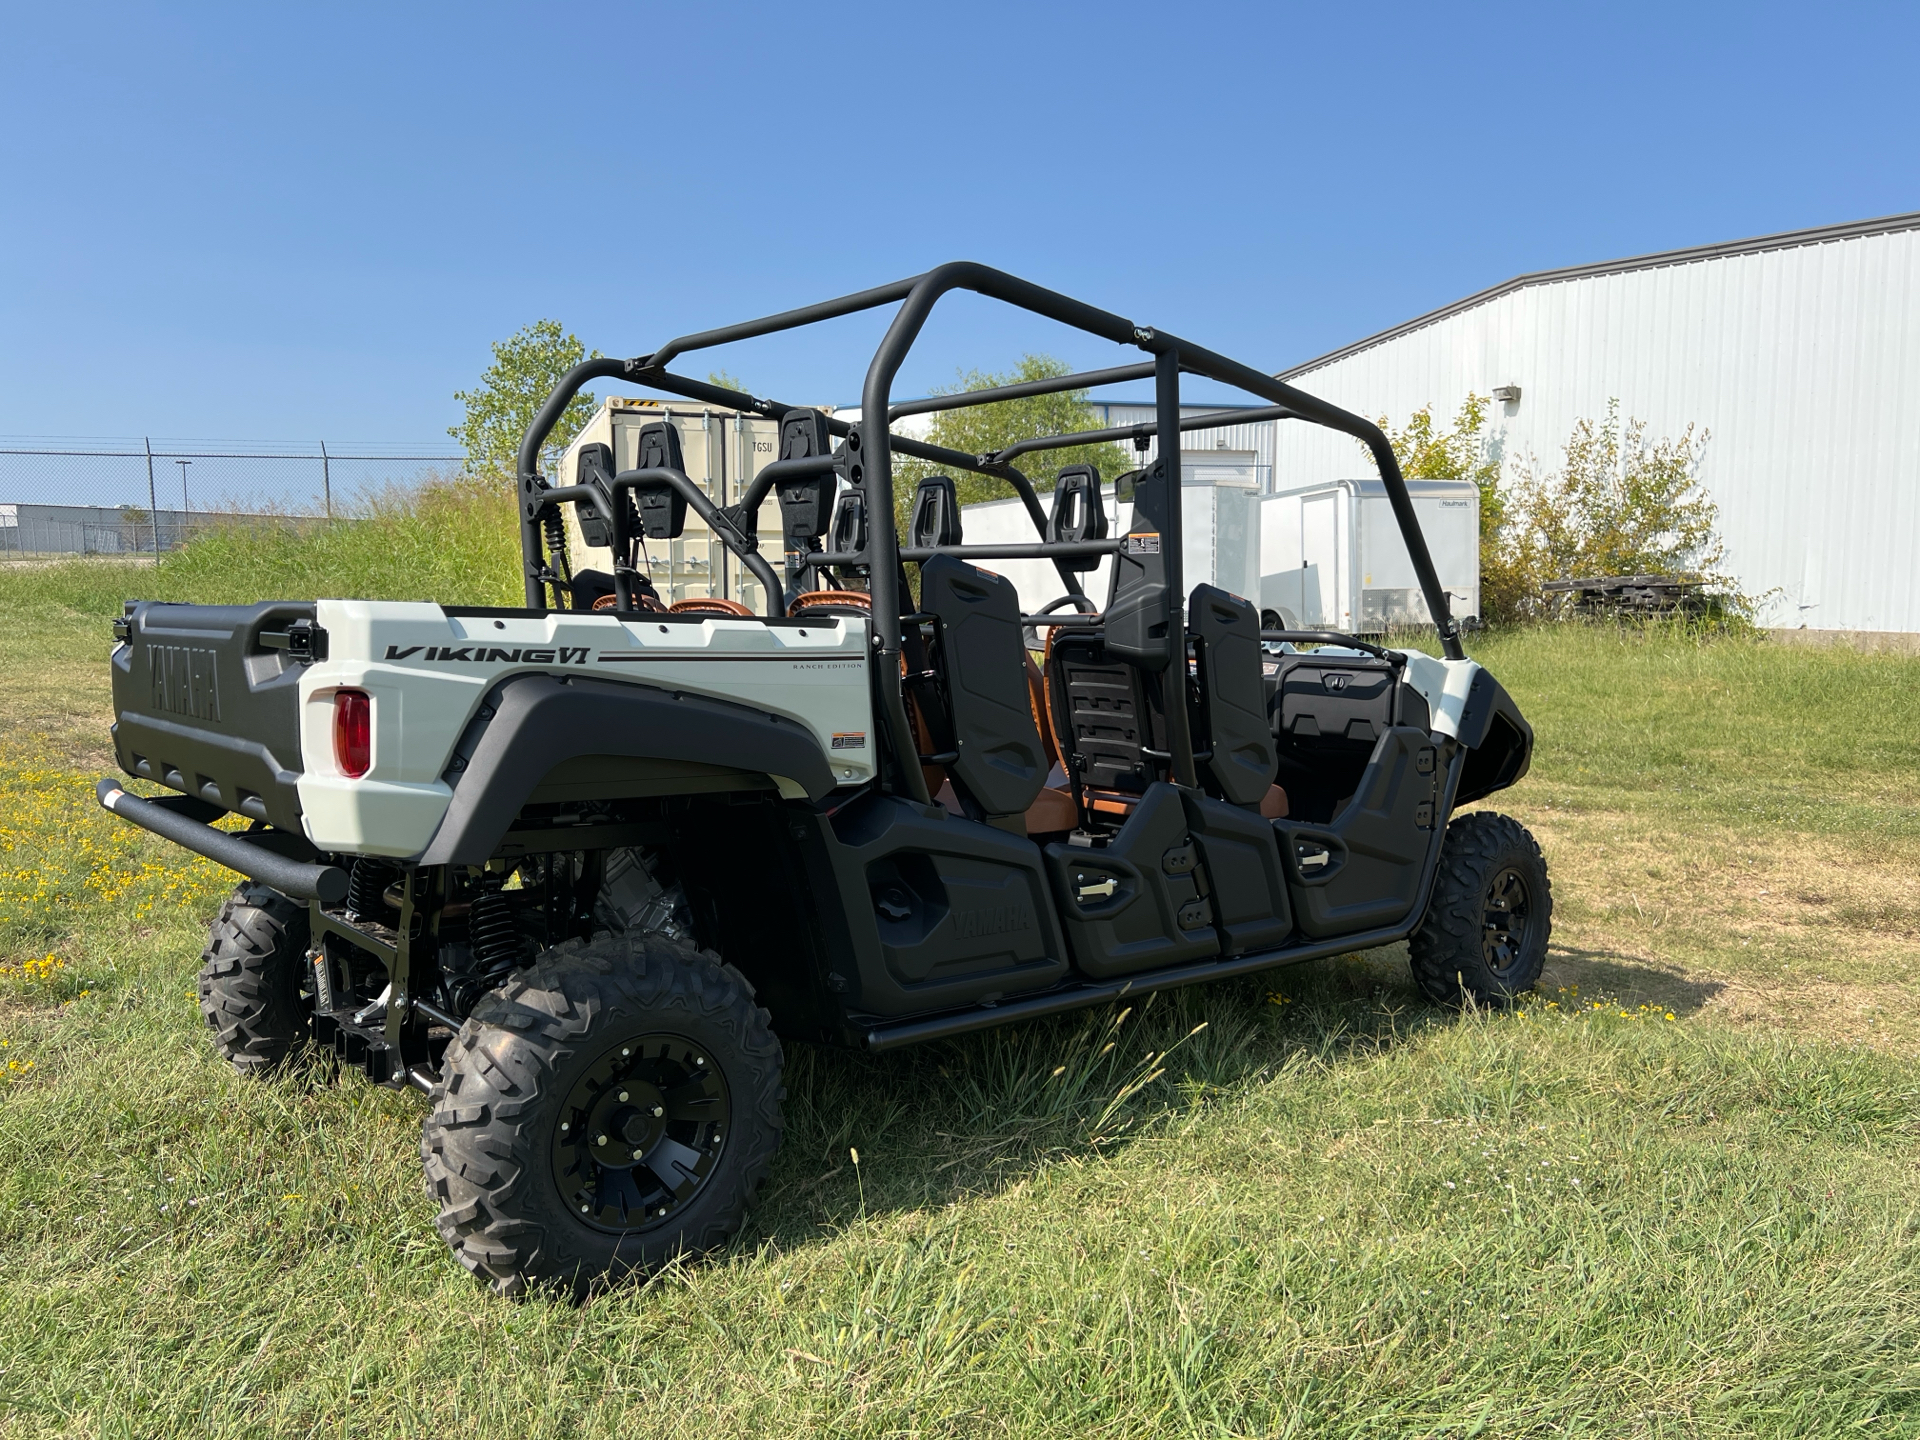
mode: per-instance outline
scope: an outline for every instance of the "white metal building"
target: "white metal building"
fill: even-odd
[[[1449,420],[1468,393],[1518,395],[1490,407],[1489,444],[1508,466],[1528,456],[1542,471],[1556,467],[1576,418],[1600,419],[1615,398],[1624,417],[1644,420],[1649,437],[1677,437],[1691,424],[1710,433],[1700,475],[1719,508],[1728,567],[1749,594],[1776,592],[1763,618],[1768,624],[1838,630],[1920,631],[1920,217],[1919,213],[1524,275],[1285,371],[1280,378],[1348,409],[1401,424],[1422,405]],[[1372,473],[1353,441],[1315,426],[1276,426],[1276,489]]]

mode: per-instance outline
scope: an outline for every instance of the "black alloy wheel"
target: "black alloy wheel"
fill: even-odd
[[[1488,810],[1455,817],[1448,827],[1426,913],[1409,943],[1409,958],[1415,981],[1425,996],[1437,1004],[1505,1007],[1539,981],[1551,933],[1551,891],[1545,859],[1532,835],[1514,819]]]
[[[608,1049],[574,1084],[562,1105],[552,1147],[552,1174],[562,1197],[589,1223],[611,1233],[653,1230],[669,1225],[674,1214],[694,1200],[713,1173],[730,1127],[730,1095],[724,1078],[699,1045],[679,1035],[648,1034]]]
[[[542,954],[479,999],[445,1052],[421,1142],[426,1184],[439,1206],[438,1229],[473,1275],[509,1295],[548,1285],[582,1294],[606,1282],[722,1247],[737,1230],[781,1139],[782,1050],[745,977],[713,956],[657,937],[627,935],[568,941]]]
[[[1491,974],[1505,979],[1524,963],[1531,916],[1530,898],[1526,881],[1514,867],[1509,866],[1500,870],[1486,886],[1482,938],[1482,952],[1487,969]]]

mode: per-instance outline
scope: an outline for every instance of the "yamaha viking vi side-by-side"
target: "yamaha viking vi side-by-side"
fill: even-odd
[[[99,798],[115,814],[247,876],[214,920],[199,991],[216,1042],[243,1072],[263,1073],[314,1046],[382,1083],[429,1094],[421,1151],[441,1233],[468,1269],[509,1293],[545,1282],[577,1287],[725,1243],[781,1138],[782,1038],[884,1050],[1172,987],[1407,940],[1417,984],[1435,1002],[1500,1004],[1535,981],[1547,947],[1551,895],[1539,847],[1511,818],[1452,812],[1525,774],[1533,733],[1501,686],[1465,654],[1391,447],[1375,425],[1199,346],[978,265],[958,263],[864,293],[679,339],[636,360],[591,360],[566,375],[522,440],[517,480],[526,605],[515,609],[329,599],[222,607],[130,601],[114,629],[115,753],[125,773],[177,793],[142,799],[106,779]],[[1358,438],[1374,455],[1445,658],[1324,631],[1266,630],[1249,599],[1182,579],[1180,433],[1269,418],[1319,424]],[[1127,534],[1109,535],[1108,478],[1080,465],[1057,474],[1050,513],[1011,454],[966,455],[889,432],[903,415],[1145,379],[1155,386],[1154,424],[1020,442],[1023,455],[1120,438],[1157,442],[1158,459],[1119,481],[1132,506]],[[1146,353],[1127,366],[894,405],[892,383],[936,301],[967,289]],[[564,486],[538,473],[546,435],[584,384],[605,377],[775,424],[779,453],[726,505],[688,477],[673,424],[643,426],[619,469],[612,445],[579,445]],[[680,376],[667,367],[687,352],[896,305],[853,422]],[[1032,543],[966,546],[951,477],[921,481],[902,546],[893,525],[895,454],[1006,482],[1035,524]],[[640,565],[645,542],[681,535],[689,507],[753,579],[766,613],[719,595],[662,605]],[[994,560],[1052,561],[1063,598],[1028,614]],[[1264,406],[1182,416],[1183,373],[1238,387]],[[784,570],[758,553],[758,509],[771,493],[780,507]],[[608,570],[573,569],[574,538],[612,557]],[[1110,558],[1105,594],[1086,596],[1080,580]]]

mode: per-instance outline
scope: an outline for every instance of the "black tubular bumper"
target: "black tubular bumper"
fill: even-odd
[[[299,861],[273,852],[237,833],[219,830],[158,803],[126,793],[116,779],[99,780],[95,793],[101,805],[120,818],[296,899],[334,904],[346,896],[349,876],[341,867]]]

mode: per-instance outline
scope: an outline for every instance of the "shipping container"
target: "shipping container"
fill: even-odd
[[[686,403],[611,397],[576,437],[556,467],[555,485],[573,485],[579,447],[594,442],[611,447],[616,471],[638,467],[638,434],[647,424],[670,423],[679,435],[685,471],[720,507],[736,502],[752,479],[777,455],[779,419]],[[644,542],[640,563],[664,603],[711,596],[737,600],[758,613],[763,603],[760,587],[690,508],[682,535],[674,540]],[[769,495],[758,515],[760,550],[779,573],[784,546],[778,501]],[[574,568],[612,572],[611,551],[587,545],[579,529],[575,506],[566,509]]]

